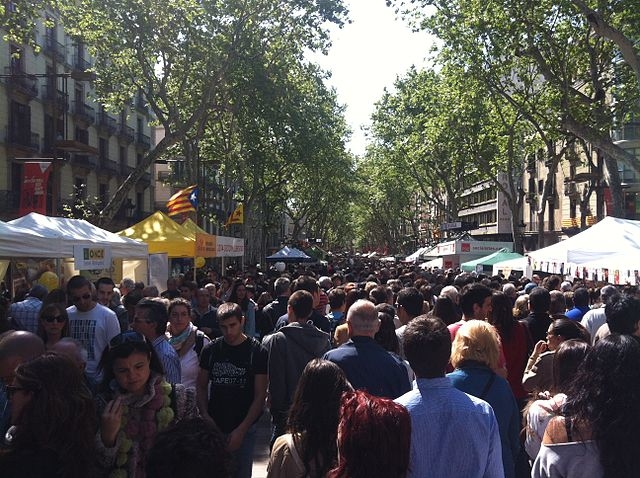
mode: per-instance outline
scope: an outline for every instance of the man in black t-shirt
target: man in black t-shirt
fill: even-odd
[[[228,438],[227,448],[234,456],[234,477],[239,478],[251,477],[255,436],[255,423],[262,414],[267,390],[267,371],[268,351],[255,339],[247,336],[242,332],[245,320],[239,305],[227,302],[219,306],[217,310],[218,323],[223,335],[206,346],[202,351],[200,358],[200,370],[197,383],[197,402],[203,418],[213,421]]]

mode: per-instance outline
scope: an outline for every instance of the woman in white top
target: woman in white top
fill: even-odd
[[[564,341],[558,348],[553,359],[553,385],[550,392],[540,399],[533,402],[526,411],[526,423],[525,427],[526,433],[525,448],[529,457],[534,460],[538,454],[547,425],[553,417],[560,415],[567,397],[565,391],[568,385],[575,375],[577,368],[584,359],[590,347],[586,342],[575,339]]]
[[[176,298],[171,301],[168,308],[169,316],[169,324],[167,328],[167,334],[168,340],[178,354],[180,360],[182,384],[186,387],[190,387],[195,388],[199,369],[199,355],[202,349],[210,340],[206,335],[191,323],[191,305],[189,301],[182,298]]]
[[[555,417],[550,421],[544,436],[542,446],[534,464],[532,478],[556,477],[560,478],[587,477],[591,478],[636,477],[640,475],[640,400],[640,345],[634,336],[613,334],[598,342],[586,356],[567,392],[568,398],[564,408],[564,416]]]

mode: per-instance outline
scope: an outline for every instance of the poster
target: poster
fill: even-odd
[[[35,212],[46,215],[46,197],[48,182],[51,166],[51,162],[26,162],[23,166],[23,181],[21,185],[19,215],[23,216],[31,212]]]

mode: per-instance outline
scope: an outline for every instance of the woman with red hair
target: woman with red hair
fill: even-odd
[[[402,406],[388,399],[373,396],[364,391],[346,392],[342,398],[340,423],[338,429],[338,466],[329,473],[328,478],[404,478],[408,472],[411,434],[411,421],[408,411]]]

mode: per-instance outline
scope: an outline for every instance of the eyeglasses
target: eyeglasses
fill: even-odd
[[[49,323],[57,322],[60,323],[64,323],[66,320],[66,318],[61,316],[43,316],[42,319],[43,320]]]
[[[144,336],[134,331],[128,331],[118,334],[110,340],[109,344],[109,348],[113,349],[126,344],[131,343],[146,343]]]
[[[87,300],[91,298],[91,294],[85,294],[81,296],[75,296],[71,297],[72,304],[80,301],[81,300]]]

